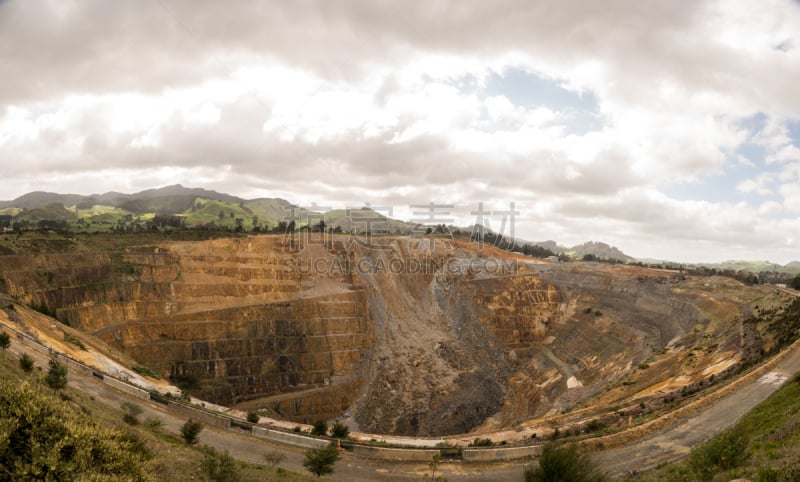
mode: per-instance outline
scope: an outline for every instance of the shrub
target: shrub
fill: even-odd
[[[135,365],[131,367],[133,371],[140,375],[149,377],[157,379],[162,379],[159,375],[147,367],[139,365]]]
[[[255,423],[254,424],[259,422],[260,418],[257,412],[253,411],[249,411],[247,414],[246,420],[251,423]]]
[[[124,411],[123,420],[124,422],[130,425],[138,425],[139,421],[138,417],[143,413],[143,409],[140,406],[130,402],[125,402],[121,405],[121,409]]]
[[[235,460],[227,451],[219,452],[211,447],[204,447],[204,454],[201,463],[201,467],[204,474],[211,480],[215,482],[237,482],[241,480]]]
[[[156,432],[160,431],[160,430],[162,426],[162,422],[160,419],[154,418],[148,418],[145,422],[145,426],[152,431]]]
[[[754,482],[781,482],[782,479],[780,471],[767,467],[763,467],[758,469]],[[787,478],[786,480],[792,480]]]
[[[19,358],[19,366],[24,372],[29,373],[33,370],[34,366],[34,361],[27,353],[23,353]]]
[[[81,350],[86,351],[87,351],[86,347],[82,342],[82,341],[74,336],[64,332],[63,337],[64,341],[65,341],[74,345],[78,346]]]
[[[286,455],[280,452],[276,451],[271,451],[264,454],[265,461],[269,467],[273,468],[284,461],[286,459]]]
[[[323,420],[318,420],[313,423],[313,427],[311,431],[311,435],[323,437],[327,435],[328,429],[327,423]]]
[[[586,426],[585,430],[587,433],[591,433],[596,432],[602,430],[606,427],[606,424],[599,420],[595,419],[589,422]]]
[[[189,392],[198,390],[200,386],[199,380],[194,375],[182,373],[175,373],[169,376],[169,380],[183,391]]]
[[[11,339],[8,333],[4,332],[0,333],[0,346],[3,350],[7,349],[10,345],[11,341]]]
[[[598,482],[606,480],[589,456],[579,451],[576,445],[558,445],[554,442],[546,444],[540,457],[538,466],[526,468],[524,474],[525,482],[568,481],[575,482]]]
[[[128,480],[145,481],[155,479],[149,453],[143,442],[126,433],[98,425],[92,419],[78,412],[70,405],[63,404],[28,384],[2,380],[0,384],[0,439],[7,441],[2,453],[0,468],[0,480]]]
[[[350,432],[349,428],[344,424],[339,422],[335,422],[331,429],[331,437],[339,439],[344,439],[348,437]]]
[[[181,428],[180,430],[183,438],[187,444],[193,445],[198,442],[198,437],[203,428],[203,424],[190,418]]]
[[[475,447],[485,447],[492,446],[495,444],[488,438],[476,438],[468,445]]]
[[[689,466],[699,480],[711,480],[715,473],[737,467],[743,463],[748,457],[747,448],[747,438],[745,432],[740,428],[735,428],[726,431],[693,449],[689,458]]]

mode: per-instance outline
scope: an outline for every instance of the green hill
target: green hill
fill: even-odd
[[[23,209],[15,218],[15,221],[27,221],[33,223],[41,221],[63,221],[68,222],[77,221],[79,218],[77,214],[67,209],[60,203],[51,203],[39,207]]]
[[[300,218],[296,221],[296,225],[301,226],[306,224],[309,216],[312,218],[318,214],[305,208],[298,207],[283,199],[277,198],[260,198],[255,200],[245,201],[244,206],[254,212],[262,226],[267,222],[269,228],[273,228],[281,221],[288,221],[292,216],[294,210],[294,216]]]
[[[720,263],[712,263],[714,264],[704,263],[698,265],[701,266],[718,270],[745,271],[754,273],[765,272],[774,272],[795,274],[800,273],[800,265],[795,265],[790,263],[785,266],[767,261],[754,261],[730,260]]]
[[[116,225],[122,221],[128,221],[132,220],[134,216],[131,212],[112,206],[96,204],[88,208],[81,209],[77,206],[72,206],[66,209],[77,215],[86,224],[109,225]]]
[[[187,226],[206,226],[213,225],[222,227],[235,228],[239,222],[247,230],[252,229],[252,225],[253,218],[257,216],[252,209],[243,206],[243,204],[238,202],[229,202],[212,199],[197,198],[190,207],[179,215],[184,218]]]
[[[365,207],[357,209],[341,209],[328,211],[324,215],[325,222],[328,227],[340,227],[343,231],[348,232],[355,231],[360,233],[366,231],[368,227],[375,234],[413,234],[416,227],[416,224],[390,218],[372,209]]]

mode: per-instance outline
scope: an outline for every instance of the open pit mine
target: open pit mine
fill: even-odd
[[[111,350],[165,378],[192,384],[192,394],[201,399],[297,422],[339,419],[360,432],[414,436],[438,436],[510,430],[530,421],[583,409],[617,423],[641,410],[662,404],[761,356],[773,343],[764,327],[752,321],[756,314],[781,307],[791,297],[770,286],[745,286],[731,279],[694,277],[675,271],[596,263],[551,263],[461,240],[441,238],[375,237],[368,242],[339,235],[315,241],[268,235],[193,242],[172,242],[111,251],[0,256],[0,291],[101,341]]]

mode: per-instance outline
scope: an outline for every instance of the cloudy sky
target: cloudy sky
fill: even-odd
[[[590,240],[604,240],[635,256],[682,260],[767,259],[783,263],[800,258],[800,1],[784,0],[741,1],[529,0],[199,2],[194,1],[0,0],[0,132],[1,200],[36,190],[89,194],[112,190],[130,192],[177,183],[214,189],[246,197],[283,197],[301,205],[343,207],[364,204],[392,207],[395,217],[414,218],[412,204],[433,202],[453,206],[450,216],[463,223],[474,222],[479,201],[490,211],[517,210],[515,234],[533,240],[553,239],[568,245]],[[492,228],[500,228],[502,215],[486,216]]]

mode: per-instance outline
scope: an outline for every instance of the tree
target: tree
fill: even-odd
[[[183,438],[187,444],[192,445],[196,444],[198,441],[198,437],[200,433],[203,429],[203,424],[190,418],[187,422],[183,424],[180,430]]]
[[[790,281],[789,285],[791,288],[796,290],[800,290],[800,275],[799,275],[795,277]]]
[[[348,437],[350,432],[348,427],[344,424],[339,422],[335,422],[331,429],[331,437],[339,439],[344,439]]]
[[[537,467],[527,467],[524,472],[525,482],[571,481],[576,482],[600,482],[606,479],[588,455],[579,451],[577,446],[573,444],[567,445],[558,445],[555,441],[545,445]]]
[[[257,412],[253,411],[249,411],[247,414],[247,421],[251,423],[258,423],[260,419],[260,418]]]
[[[33,370],[34,366],[34,361],[27,353],[23,353],[19,358],[19,366],[24,372],[29,373]]]
[[[318,420],[313,423],[312,431],[311,429],[311,435],[323,437],[327,435],[328,429],[327,423],[323,420]]]
[[[3,333],[0,333],[0,346],[3,350],[7,349],[10,345],[11,341],[9,334],[5,332],[1,332]]]
[[[46,385],[54,390],[54,391],[62,389],[67,385],[67,369],[68,368],[52,358],[49,362],[49,369],[45,379]]]
[[[303,462],[303,466],[318,477],[323,475],[330,474],[334,472],[333,468],[336,462],[341,456],[336,445],[332,444],[324,447],[307,450],[305,453],[305,459]]]

